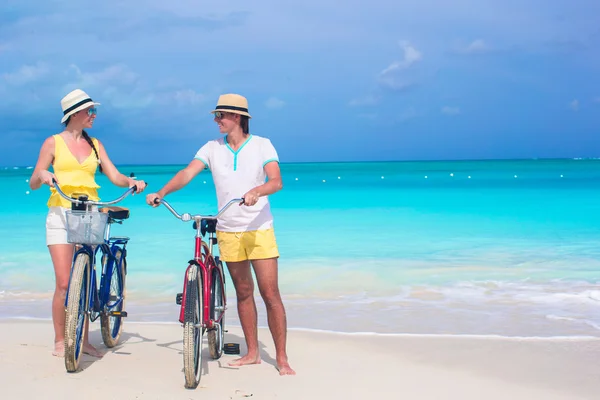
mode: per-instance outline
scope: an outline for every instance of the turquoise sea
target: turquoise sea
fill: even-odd
[[[414,334],[452,334],[520,336],[600,336],[600,160],[568,160],[464,161],[281,164],[285,189],[270,197],[280,251],[280,282],[290,328],[359,332]],[[55,276],[45,242],[45,218],[48,187],[30,193],[27,181],[32,167],[0,167],[0,186],[6,202],[0,209],[0,318],[49,318]],[[164,207],[153,209],[144,204],[144,195],[127,198],[121,205],[131,208],[131,219],[113,229],[113,234],[130,236],[127,310],[131,321],[177,322],[178,312],[174,295],[181,290],[184,270],[193,253],[193,231],[191,225],[175,219]],[[166,198],[180,211],[212,214],[217,210],[211,174],[205,171],[183,190]],[[157,190],[183,166],[172,165],[148,166],[118,166],[123,173],[133,173],[149,182],[148,191]],[[103,200],[116,198],[122,191],[100,175],[98,179]],[[229,325],[238,325],[233,286],[228,279]],[[256,290],[260,325],[266,326],[264,307]]]

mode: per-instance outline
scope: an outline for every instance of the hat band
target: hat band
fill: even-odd
[[[233,110],[245,112],[247,113],[248,112],[248,108],[242,107],[233,106],[223,105],[217,105],[216,108],[216,110]]]
[[[90,102],[94,103],[93,102],[91,98],[87,98],[77,103],[63,111],[63,115],[65,115],[77,108],[86,103]]]

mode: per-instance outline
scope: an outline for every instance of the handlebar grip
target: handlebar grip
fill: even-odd
[[[154,199],[153,202],[155,204],[159,204],[160,202],[159,198],[158,197]]]
[[[132,191],[135,192],[137,191],[137,185],[133,185],[135,186],[131,187]]]

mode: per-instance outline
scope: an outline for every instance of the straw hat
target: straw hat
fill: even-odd
[[[76,89],[69,93],[61,100],[61,104],[63,112],[63,117],[60,123],[64,123],[71,115],[88,107],[94,105],[100,105],[100,103],[93,102],[89,95],[88,95],[83,91],[79,89]]]
[[[224,94],[219,97],[215,110],[211,111],[211,113],[215,113],[216,111],[220,111],[234,113],[246,116],[252,118],[248,112],[248,102],[246,98],[240,95],[236,94]]]

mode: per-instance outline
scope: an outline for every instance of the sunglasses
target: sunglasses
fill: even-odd
[[[226,114],[226,112],[219,111],[215,111],[217,112],[214,112],[215,118],[220,119],[224,118]]]
[[[97,108],[93,107],[87,110],[87,115],[91,117],[93,115],[97,115]]]

